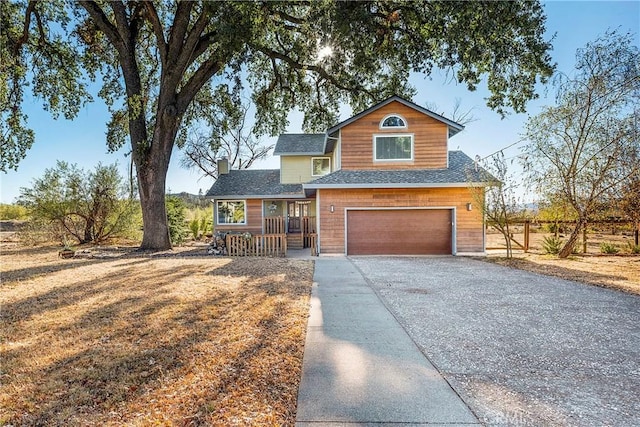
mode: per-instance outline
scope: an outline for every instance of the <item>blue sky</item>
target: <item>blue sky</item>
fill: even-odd
[[[69,121],[63,119],[53,120],[38,101],[25,103],[25,110],[29,117],[29,122],[36,134],[36,142],[19,166],[18,170],[0,174],[0,202],[11,203],[18,197],[20,188],[30,186],[32,180],[42,175],[45,169],[55,166],[56,160],[63,160],[91,170],[100,162],[107,164],[118,162],[124,176],[128,170],[129,158],[124,155],[127,151],[126,147],[114,153],[108,153],[105,142],[106,125],[108,113],[103,103],[98,100],[83,108],[75,120]],[[552,95],[545,96],[544,88],[540,88],[540,99],[529,102],[526,114],[512,114],[503,119],[485,106],[486,89],[480,86],[476,92],[467,91],[466,86],[447,82],[446,75],[436,72],[428,78],[413,75],[412,82],[418,90],[413,101],[421,105],[438,105],[436,112],[449,115],[453,108],[456,98],[460,98],[463,110],[472,109],[477,120],[467,125],[466,130],[450,140],[450,149],[460,149],[472,158],[476,155],[483,157],[510,145],[519,140],[529,114],[534,115],[541,111],[542,106],[554,103]],[[640,47],[640,1],[551,1],[544,4],[547,16],[546,39],[554,36],[552,56],[560,71],[570,73],[575,61],[575,51],[607,31],[615,29],[634,34],[635,42]],[[179,167],[180,152],[174,151],[167,179],[167,190],[173,192],[186,192],[197,194],[201,188],[204,193],[212,185],[212,179],[200,178],[200,174]],[[295,112],[290,115],[290,125],[287,132],[301,132],[301,116]],[[257,164],[256,168],[277,168],[279,163],[276,157]],[[504,151],[507,157],[518,156],[522,144],[518,144]],[[534,195],[524,194],[525,202],[535,199]],[[274,143],[276,138],[265,138],[265,143]],[[346,116],[340,119],[347,119],[350,111],[345,109]]]

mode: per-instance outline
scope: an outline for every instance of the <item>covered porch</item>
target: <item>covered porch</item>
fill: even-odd
[[[263,206],[263,234],[285,234],[287,241],[287,248],[292,249],[315,248],[317,236],[316,231],[316,211],[315,200],[311,199],[305,199],[303,200],[274,200],[264,201]]]

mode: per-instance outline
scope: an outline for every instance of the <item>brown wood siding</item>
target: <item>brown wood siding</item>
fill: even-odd
[[[226,231],[249,232],[253,234],[262,234],[262,223],[263,219],[262,210],[262,200],[258,199],[246,199],[247,209],[247,225],[215,225],[215,231]]]
[[[452,209],[410,209],[404,210],[387,209],[383,210],[347,210],[347,254],[352,255],[420,255],[424,254],[439,255],[450,255],[452,251],[452,229],[451,225],[452,217]],[[377,232],[372,232],[371,224],[375,224]],[[411,225],[403,227],[397,225]]]
[[[346,170],[355,169],[419,169],[442,168],[447,167],[447,140],[448,130],[447,125],[395,101],[365,116],[341,129],[341,168]],[[384,162],[374,162],[373,151],[373,134],[414,134],[414,161]],[[407,129],[380,129],[379,124],[384,116],[395,113],[402,116],[407,122]]]
[[[456,252],[480,252],[484,251],[483,232],[483,223],[481,213],[476,205],[470,212],[466,208],[467,203],[473,202],[473,198],[467,188],[437,188],[435,189],[322,189],[318,190],[320,204],[318,208],[320,220],[320,245],[321,253],[345,253],[345,208],[373,208],[378,207],[385,208],[398,207],[413,208],[436,207],[456,208]],[[371,233],[385,232],[390,230],[379,230],[376,224],[370,224]],[[398,228],[410,228],[413,224],[397,224]],[[330,205],[334,205],[334,213],[330,212]]]

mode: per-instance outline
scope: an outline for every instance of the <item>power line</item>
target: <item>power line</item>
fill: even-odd
[[[636,80],[640,80],[640,76],[635,76],[623,81],[615,86],[608,92],[597,97],[592,100],[593,103],[607,96],[614,91],[619,87],[623,86]],[[479,159],[478,161],[481,161],[493,156],[507,149],[526,141],[528,137],[522,137],[514,142],[486,156]],[[581,109],[583,108],[578,106],[571,111],[559,117],[559,120],[563,120],[571,116]]]
[[[520,143],[524,142],[527,139],[523,137],[516,141],[492,153],[478,160],[480,161],[484,160],[497,154]]]

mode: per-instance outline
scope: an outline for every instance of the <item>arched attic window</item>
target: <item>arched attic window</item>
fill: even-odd
[[[380,129],[400,129],[407,128],[406,120],[401,116],[397,114],[391,114],[386,116],[381,120],[380,125]]]

